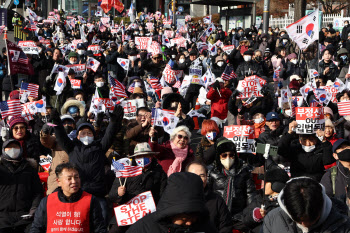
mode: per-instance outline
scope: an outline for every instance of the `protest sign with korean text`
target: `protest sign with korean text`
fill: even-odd
[[[255,136],[254,131],[254,127],[249,125],[232,125],[230,126],[225,126],[224,128],[224,132],[223,136],[232,141],[233,141],[236,146],[236,151],[239,153],[254,153],[256,149],[255,146],[255,139],[254,141]]]
[[[151,191],[147,191],[138,195],[125,204],[114,208],[115,214],[117,221],[118,226],[125,226],[133,224],[146,215],[152,213],[156,211],[156,208],[154,200]]]
[[[25,54],[32,54],[39,55],[39,54],[41,50],[41,48],[37,47],[35,43],[33,42],[35,41],[19,41],[18,44],[19,48],[20,46],[22,50]]]
[[[132,100],[125,100],[121,102],[121,105],[124,109],[124,118],[127,119],[136,119],[136,112],[138,108],[143,107],[145,106],[144,101],[143,99],[136,99]]]
[[[298,125],[296,131],[297,134],[311,134],[315,133],[318,129],[323,130],[324,130],[325,126],[325,121],[324,116],[323,107],[297,107],[296,110],[296,121]]]
[[[82,77],[85,72],[86,68],[86,65],[84,64],[74,64],[72,65],[66,65],[66,67],[73,69],[75,73],[75,77]]]

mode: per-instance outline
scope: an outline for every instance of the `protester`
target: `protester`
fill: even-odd
[[[31,233],[48,232],[56,231],[58,225],[62,229],[66,229],[73,228],[70,230],[74,231],[93,232],[106,233],[107,231],[102,215],[100,205],[96,197],[86,192],[81,189],[81,182],[78,170],[78,168],[71,164],[67,163],[63,163],[56,167],[55,174],[56,172],[58,186],[58,190],[41,200],[40,204],[36,212],[34,221],[30,231]]]

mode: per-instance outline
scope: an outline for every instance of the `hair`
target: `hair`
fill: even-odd
[[[307,140],[312,140],[316,139],[316,135],[314,134],[300,134],[299,137],[299,139],[304,140],[309,139]]]
[[[59,178],[59,177],[63,171],[65,169],[70,170],[74,170],[78,172],[79,172],[77,167],[74,165],[70,163],[64,163],[60,164],[56,167],[55,172],[57,178]]]
[[[312,222],[316,220],[320,215],[322,211],[324,202],[322,186],[316,181],[310,178],[303,177],[302,178],[293,179],[285,185],[283,196],[285,205],[287,210],[294,221],[299,222],[306,219],[308,221]]]
[[[140,111],[152,112],[151,111],[148,107],[141,107],[139,108],[138,108],[136,112],[136,116],[138,116]]]
[[[187,173],[191,165],[197,165],[201,166],[205,169],[205,173],[208,174],[208,169],[205,163],[200,159],[197,158],[195,159],[188,164],[185,169],[185,170]]]
[[[254,52],[254,54],[255,56],[257,52],[259,52],[263,55],[264,54],[262,50],[258,49],[257,48]]]
[[[190,143],[191,133],[188,127],[184,126],[178,126],[180,127],[176,127],[172,132],[170,135],[170,140],[173,141],[176,135],[181,131],[185,132],[187,134],[188,138],[189,138],[188,143]]]
[[[204,136],[208,133],[206,132],[215,131],[218,135],[220,132],[216,122],[215,121],[210,119],[207,119],[203,121],[202,125],[201,134]]]

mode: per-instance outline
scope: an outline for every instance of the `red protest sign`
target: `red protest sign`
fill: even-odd
[[[323,130],[324,130],[325,124],[324,114],[323,107],[297,107],[296,110],[296,121],[298,125],[296,131],[297,134],[311,134],[315,133],[318,129]]]
[[[72,65],[66,65],[66,67],[73,69],[75,73],[75,77],[82,77],[85,71],[86,67],[86,65],[84,64],[74,64]]]
[[[115,214],[117,221],[118,226],[124,226],[133,224],[146,215],[150,213],[156,212],[156,208],[154,200],[151,191],[147,191],[138,195],[125,204],[114,208]]]
[[[148,49],[152,42],[152,38],[150,37],[135,37],[135,43],[138,49],[143,50],[148,50]]]
[[[71,85],[73,89],[81,89],[81,80],[77,79],[70,79]]]
[[[227,138],[235,143],[237,152],[246,153],[254,153],[255,151],[255,139],[254,141],[255,136],[254,131],[254,127],[249,125],[232,125],[230,126],[225,126],[223,136]]]
[[[332,101],[334,103],[338,102],[336,98],[336,96],[338,92],[338,90],[333,86],[322,86],[318,87],[321,89],[325,89],[328,93],[332,94],[331,102]]]
[[[222,50],[228,54],[230,54],[235,47],[234,45],[228,45],[223,47],[222,46]]]
[[[88,48],[88,50],[92,51],[94,55],[95,56],[99,56],[103,55],[101,53],[101,46],[97,45],[89,45]]]

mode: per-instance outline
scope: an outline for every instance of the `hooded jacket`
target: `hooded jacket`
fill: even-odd
[[[177,215],[185,213],[189,214],[196,213],[197,221],[192,224],[190,228],[192,232],[199,232],[214,233],[218,231],[213,226],[209,219],[209,214],[205,204],[203,184],[199,176],[195,174],[186,172],[179,173],[175,173],[170,176],[168,180],[168,184],[157,206],[157,211],[146,216],[132,225],[126,233],[168,233],[183,232],[179,228],[185,229],[184,228],[171,223],[171,218]]]
[[[309,228],[309,232],[315,232],[319,233],[326,232],[335,232],[339,233],[350,232],[350,222],[347,216],[342,215],[334,208],[332,208],[332,202],[329,198],[325,193],[324,187],[322,187],[324,200],[323,208],[320,219],[312,226]],[[297,225],[293,220],[288,212],[284,203],[283,190],[282,190],[278,198],[278,202],[280,207],[273,210],[267,214],[264,219],[263,228],[264,233],[274,232],[295,233],[303,232]]]
[[[0,159],[0,175],[1,179],[0,186],[0,228],[16,227],[30,224],[32,220],[28,219],[24,219],[20,216],[29,214],[33,215],[40,202],[43,195],[43,189],[37,172],[34,168],[37,163],[32,159],[23,159],[22,156],[23,151],[21,147],[20,158],[14,162],[6,159],[5,160],[4,149],[2,151],[2,156]],[[12,142],[15,142],[19,145],[17,141],[13,140],[9,140],[3,143],[3,149]]]
[[[212,101],[211,102],[211,118],[216,117],[221,118],[219,119],[223,120],[227,118],[228,108],[228,104],[230,97],[232,94],[231,90],[227,88],[223,88],[219,90],[220,94],[216,89],[211,88],[207,94],[207,98]]]

